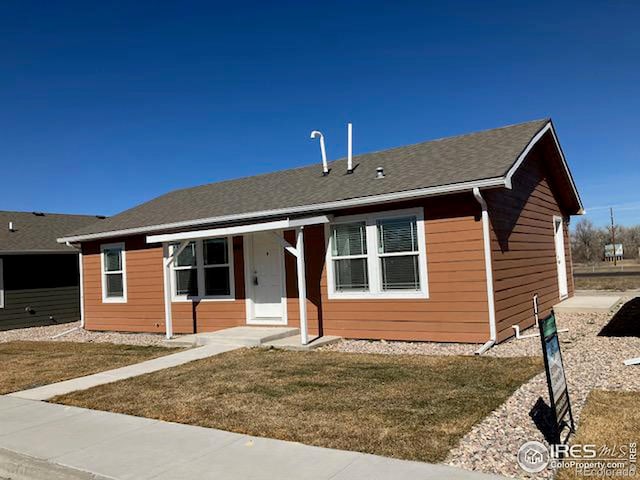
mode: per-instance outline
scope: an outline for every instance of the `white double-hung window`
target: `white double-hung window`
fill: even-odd
[[[192,241],[180,252],[172,263],[172,277],[173,297],[174,301],[229,299],[234,299],[234,288],[232,239],[228,237]],[[172,244],[169,248],[172,255],[180,249],[180,244]]]
[[[356,216],[339,217],[328,227],[329,235],[327,258],[329,294],[330,298],[428,298],[425,238],[422,209],[408,209]]]
[[[102,297],[103,303],[127,303],[127,298],[126,264],[125,253],[125,247],[124,243],[109,244],[101,245],[101,257]]]

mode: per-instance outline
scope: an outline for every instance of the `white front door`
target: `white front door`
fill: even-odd
[[[568,296],[568,290],[567,275],[565,251],[563,222],[561,217],[554,216],[553,220],[554,222],[554,229],[555,245],[557,269],[558,278],[559,292],[561,298]]]
[[[283,310],[284,294],[284,271],[283,248],[277,241],[270,232],[254,234],[245,238],[249,240],[250,245],[247,283],[249,295],[248,323],[286,323]]]

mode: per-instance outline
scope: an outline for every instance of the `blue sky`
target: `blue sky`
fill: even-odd
[[[172,189],[318,162],[320,149],[308,134],[314,128],[325,132],[329,158],[345,156],[347,121],[354,122],[354,153],[358,153],[551,116],[592,221],[606,224],[609,204],[616,206],[619,223],[640,224],[640,120],[640,3],[633,1],[586,1],[576,2],[286,2],[224,2],[2,2],[0,12],[0,209],[55,211],[73,213],[114,214]]]

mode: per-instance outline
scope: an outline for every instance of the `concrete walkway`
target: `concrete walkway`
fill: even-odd
[[[8,396],[32,400],[47,400],[55,396],[86,389],[96,386],[106,384],[176,366],[193,361],[202,359],[243,347],[241,345],[227,344],[212,344],[201,347],[182,351],[139,363],[95,374],[55,383],[27,390],[12,393]]]
[[[554,311],[560,313],[606,313],[612,310],[619,302],[621,298],[619,295],[612,296],[608,295],[581,295],[579,296],[574,296],[559,303],[554,306]]]
[[[0,476],[17,480],[70,480],[107,479],[126,480],[221,479],[230,480],[293,479],[344,480],[439,479],[462,480],[499,478],[445,466],[398,460],[353,452],[328,449],[277,440],[249,436],[218,430],[164,422],[155,420],[52,404],[0,395]]]

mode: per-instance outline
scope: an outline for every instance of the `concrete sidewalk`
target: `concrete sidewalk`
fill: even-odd
[[[0,476],[20,480],[114,479],[155,480],[192,479],[259,480],[263,479],[376,480],[405,478],[410,479],[447,479],[454,480],[499,478],[445,466],[399,460],[353,452],[314,447],[291,442],[255,437],[217,430],[40,402],[0,395]]]
[[[9,394],[10,397],[14,397],[33,400],[46,400],[56,396],[105,384],[173,367],[196,360],[202,359],[242,347],[241,345],[225,344],[212,344],[201,347],[186,350],[127,366],[90,375]]]

